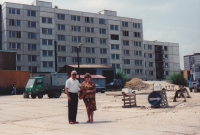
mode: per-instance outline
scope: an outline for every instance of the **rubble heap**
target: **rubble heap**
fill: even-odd
[[[146,89],[151,90],[153,90],[153,84],[148,84],[143,82],[141,79],[137,78],[134,78],[125,84],[125,88],[131,88],[133,90],[139,89],[137,88],[148,90]]]

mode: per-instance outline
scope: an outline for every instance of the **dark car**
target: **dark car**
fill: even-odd
[[[113,82],[109,83],[106,87],[106,89],[112,89],[110,90],[115,89],[122,89],[123,87],[123,85],[121,83],[117,82]]]
[[[99,84],[95,84],[96,86],[96,92],[106,93],[105,92],[106,88],[104,87],[100,87]]]

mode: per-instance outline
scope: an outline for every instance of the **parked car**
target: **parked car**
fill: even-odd
[[[110,82],[106,87],[106,89],[112,89],[110,90],[117,89],[122,89],[123,87],[124,86],[120,83],[118,82]]]
[[[96,92],[106,93],[105,92],[106,88],[104,87],[100,87],[100,85],[99,84],[95,84],[96,86]]]

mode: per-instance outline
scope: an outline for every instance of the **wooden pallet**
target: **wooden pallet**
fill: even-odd
[[[123,93],[122,96],[123,94],[123,99],[121,100],[125,103],[122,103],[125,105],[122,106],[123,108],[134,107],[136,106],[136,94],[132,93],[134,94],[127,94]]]

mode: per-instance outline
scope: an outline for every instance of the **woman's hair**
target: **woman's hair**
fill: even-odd
[[[86,73],[84,76],[84,78],[91,78],[91,77],[90,73]]]

